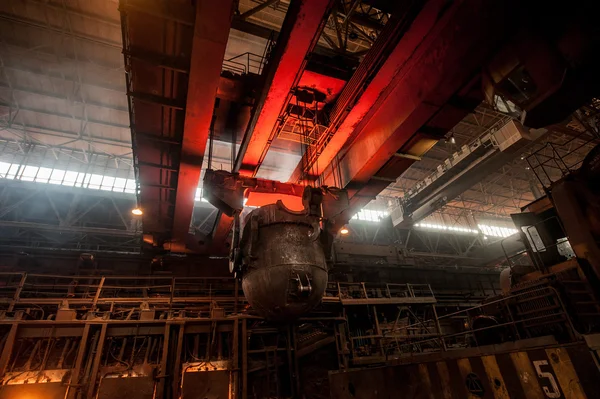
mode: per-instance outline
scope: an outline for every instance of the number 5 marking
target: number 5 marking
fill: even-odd
[[[541,366],[548,366],[548,361],[544,360],[537,360],[532,362],[534,366],[538,376],[540,379],[547,378],[552,388],[552,392],[548,387],[544,386],[543,390],[545,394],[548,398],[560,398],[561,396],[560,391],[556,382],[555,378],[552,373],[548,372],[541,371]]]

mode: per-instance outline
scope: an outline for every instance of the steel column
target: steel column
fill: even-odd
[[[2,378],[6,371],[12,352],[15,343],[18,326],[18,323],[12,323],[11,327],[1,353],[0,358],[0,378]]]
[[[239,334],[239,319],[235,318],[233,322],[232,353],[232,371],[233,375],[231,392],[233,393],[232,397],[235,399],[239,399]]]
[[[245,317],[242,321],[242,382],[242,399],[248,399],[248,361],[247,357],[248,353],[248,345],[247,324],[247,320]]]
[[[181,373],[180,367],[181,365],[181,353],[183,344],[185,328],[184,322],[178,325],[178,333],[177,344],[174,359],[175,359],[173,368],[171,373],[172,377],[172,398],[176,398],[180,397],[179,392]]]
[[[94,356],[93,361],[92,371],[88,382],[87,397],[88,399],[92,399],[94,396],[94,394],[98,372],[102,358],[103,349],[106,340],[106,336],[108,325],[107,323],[103,323],[101,327],[100,337],[95,351],[96,352],[91,354]]]
[[[168,375],[167,365],[168,367],[168,358],[170,342],[170,337],[171,323],[167,322],[164,327],[163,344],[159,373],[158,377],[160,380],[157,385],[156,394],[156,398],[163,398]]]
[[[16,290],[12,300],[8,308],[8,312],[12,312],[17,301],[19,300],[21,292],[25,284],[25,282],[27,278],[27,273],[22,273],[22,276],[20,280],[19,285]]]
[[[80,342],[75,363],[72,374],[70,379],[68,392],[67,399],[75,399],[80,388],[79,384],[80,376],[87,348],[87,341],[89,336],[90,328],[90,324],[86,323],[82,333]]]

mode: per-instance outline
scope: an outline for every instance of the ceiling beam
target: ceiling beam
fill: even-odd
[[[53,128],[49,128],[41,126],[28,124],[26,125],[22,125],[18,122],[14,122],[12,126],[3,126],[3,123],[0,123],[0,131],[5,130],[12,130],[18,132],[24,132],[34,134],[38,134],[51,137],[63,138],[70,141],[75,140],[92,144],[114,146],[131,150],[131,142],[117,139],[109,139],[102,137],[86,135],[81,135],[77,132],[61,130]],[[38,141],[43,142],[41,138],[38,138]],[[50,146],[54,144],[46,144]]]
[[[119,0],[119,9],[122,13],[132,12],[139,13],[184,25],[194,27],[195,15],[190,15],[188,8],[186,3],[190,4],[194,2],[191,2],[162,1],[162,5],[168,4],[169,7],[150,7],[147,5],[147,1],[137,1],[137,5],[135,1],[127,0]]]
[[[67,33],[65,29],[39,23],[36,21],[0,12],[0,19],[25,26],[47,31],[67,36],[71,38],[96,44],[115,49],[121,50],[122,47],[120,42],[108,41],[101,38],[79,33],[73,33],[71,32]]]
[[[251,16],[259,12],[278,1],[279,0],[266,0],[264,3],[260,4],[241,14],[239,17],[241,20],[245,20]]]
[[[63,6],[55,5],[46,0],[18,0],[24,2],[36,4],[42,7],[46,7],[61,12],[73,15],[97,22],[115,27],[120,31],[121,25],[119,19],[112,19],[104,18],[94,14],[83,12],[74,8],[68,7],[64,1],[62,5]]]
[[[194,204],[194,196],[197,188],[208,139],[217,91],[234,9],[234,0],[223,0],[216,3],[211,0],[197,0],[196,5],[196,18],[192,46],[187,98],[180,166],[178,175],[172,231],[173,239],[179,243],[185,243],[189,230]]]
[[[64,63],[76,63],[80,65],[87,66],[94,68],[100,69],[107,73],[115,73],[120,75],[124,69],[122,62],[121,54],[117,53],[112,58],[117,62],[109,64],[105,61],[110,57],[105,57],[93,60],[85,59],[64,53],[60,55],[54,51],[56,47],[43,45],[34,44],[29,46],[21,42],[12,41],[8,42],[8,38],[2,38],[2,42],[8,51],[20,58],[30,55],[37,55],[44,58],[38,61],[46,63],[54,61],[48,61],[48,57],[55,59],[56,64],[64,68]],[[52,48],[49,51],[48,47]]]
[[[4,102],[0,102],[0,106],[10,107],[17,108],[21,111],[36,113],[45,115],[54,116],[62,118],[75,120],[88,123],[101,125],[107,127],[117,128],[124,129],[129,129],[130,126],[112,122],[92,119],[88,118],[88,119],[59,112],[52,111],[28,107],[18,106],[15,104]]]
[[[58,79],[65,82],[68,82],[74,85],[86,86],[109,91],[119,94],[124,95],[127,93],[124,85],[120,87],[107,85],[102,81],[93,82],[89,81],[80,81],[76,78],[69,78],[59,73],[52,74],[52,70],[40,70],[28,67],[23,64],[18,66],[9,65],[5,64],[0,66],[1,69],[10,70],[19,73],[36,75],[34,77],[44,77],[50,79]]]
[[[510,8],[511,2],[491,3],[481,0],[470,0],[449,5],[443,1],[429,1],[386,61],[401,66],[385,75],[379,75],[373,80],[385,78],[385,89],[362,119],[357,121],[352,132],[352,142],[346,145],[344,153],[338,155],[338,160],[332,161],[321,177],[320,183],[326,185],[338,185],[350,189],[351,203],[350,213],[362,207],[389,185],[372,177],[396,179],[415,161],[399,159],[393,155],[398,151],[421,157],[450,129],[479,103],[472,104],[480,94],[476,79],[478,71],[492,53],[506,38],[504,34],[519,22],[519,18],[510,19],[510,25],[502,17]]]
[[[307,150],[293,172],[289,181],[296,184],[302,180],[314,180],[321,171],[323,166],[329,165],[337,155],[352,133],[357,123],[364,118],[388,85],[390,76],[398,69],[405,60],[405,55],[398,56],[398,51],[395,58],[390,52],[396,47],[403,33],[408,27],[407,21],[412,19],[420,7],[419,2],[405,2],[397,7],[394,15],[369,51],[340,94],[329,115],[330,123],[325,132],[321,134],[317,143],[313,146],[311,151]]]
[[[266,82],[252,116],[249,126],[244,135],[235,165],[234,170],[246,176],[255,176],[269,148],[283,111],[291,99],[293,88],[298,84],[307,62],[307,56],[315,47],[323,29],[333,4],[333,0],[293,0],[289,7],[272,56],[266,67]]]
[[[109,110],[123,112],[128,113],[128,107],[120,107],[109,104],[97,102],[92,100],[86,100],[84,104],[84,102],[75,98],[69,98],[65,96],[61,96],[55,92],[48,92],[37,90],[32,88],[16,86],[13,85],[12,88],[6,84],[0,83],[0,88],[10,89],[11,90],[29,94],[62,100],[68,103],[66,104],[70,107],[71,103],[83,106],[86,105],[103,108]]]
[[[233,19],[231,28],[245,33],[265,39],[269,39],[272,38],[276,40],[278,35],[278,32],[270,28],[265,27],[242,19],[238,16],[233,18]]]
[[[48,231],[71,232],[96,234],[123,237],[141,236],[139,232],[129,230],[102,228],[72,226],[64,226],[39,223],[26,222],[22,221],[10,221],[0,220],[0,227],[7,228],[19,228],[32,229],[38,231]]]
[[[127,165],[127,171],[133,166],[131,151],[127,154],[113,154],[97,151],[88,151],[83,149],[70,147],[64,144],[53,145],[44,143],[40,141],[26,141],[10,140],[0,137],[0,143],[11,144],[17,144],[21,143],[30,145],[27,149],[27,154],[24,164],[46,167],[55,165],[57,160],[56,152],[66,155],[71,160],[75,160],[83,164],[93,164],[99,167],[106,167],[106,158],[113,160],[119,165]],[[92,159],[99,156],[102,157],[102,163],[92,162]],[[46,165],[41,162],[36,162],[36,159],[42,160],[50,159],[50,163]],[[45,153],[32,154],[39,149],[43,149]],[[9,161],[2,155],[6,155],[4,152],[0,157],[4,161]],[[53,156],[47,156],[46,153],[49,150]],[[76,154],[80,154],[79,158]],[[66,143],[71,145],[71,142]]]

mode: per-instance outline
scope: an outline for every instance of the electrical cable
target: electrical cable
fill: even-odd
[[[122,363],[126,365],[127,366],[126,370],[129,370],[131,367],[131,365],[125,361],[124,360],[120,360],[114,356],[115,355],[111,352],[113,351],[109,351],[110,356],[114,358],[113,359],[120,363]]]
[[[199,366],[198,364],[198,367],[202,367],[203,365],[207,365],[207,364],[213,367],[217,367],[212,363],[210,361],[210,346],[209,348],[208,359],[204,360],[197,357],[192,354],[189,347],[190,346],[185,343],[186,351],[192,359],[197,360],[195,361],[201,362]]]
[[[142,342],[142,343],[137,351],[133,356],[134,362],[137,357],[146,344],[148,337],[146,336]]]
[[[28,303],[27,305],[29,305],[33,306],[37,308],[42,312],[42,316],[41,316],[40,320],[44,320],[45,314],[45,313],[44,309],[40,306],[36,304],[32,303]]]

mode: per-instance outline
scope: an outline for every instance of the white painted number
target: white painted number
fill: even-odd
[[[541,370],[541,366],[547,366],[549,361],[543,360],[532,361],[538,376],[540,379],[547,378],[552,389],[552,391],[546,386],[543,387],[543,391],[548,398],[560,398],[561,396],[559,388],[553,375],[549,372],[545,372]]]

